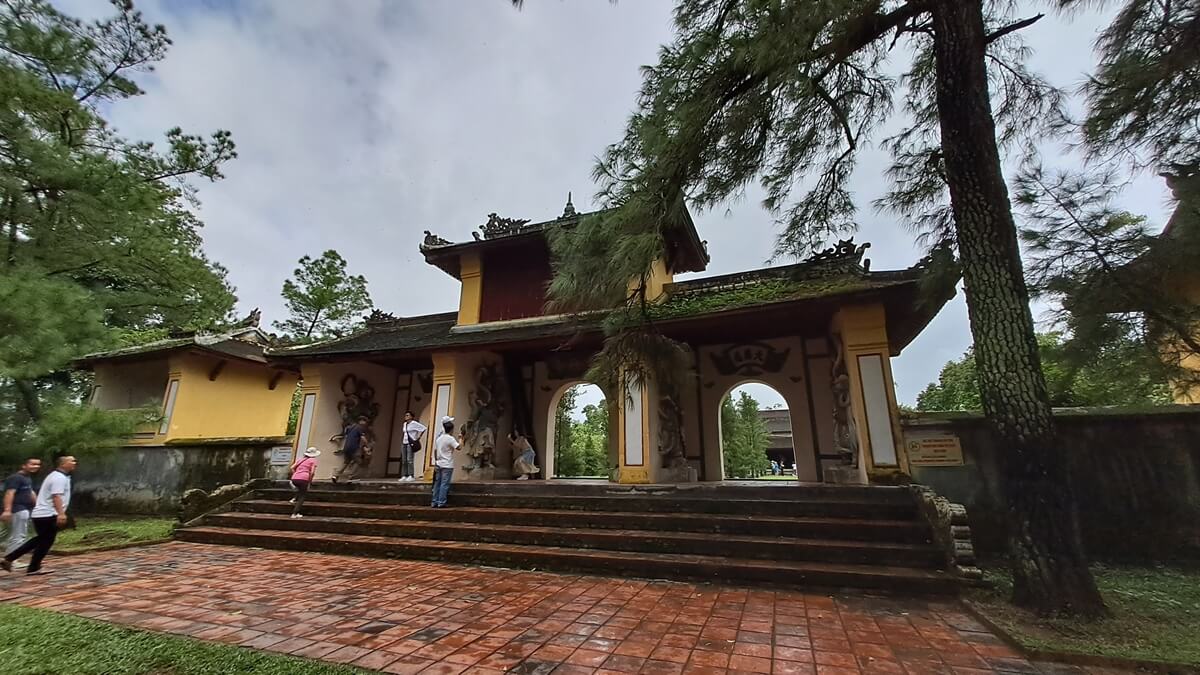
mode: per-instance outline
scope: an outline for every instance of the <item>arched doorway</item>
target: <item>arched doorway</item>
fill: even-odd
[[[747,381],[734,386],[721,398],[719,421],[723,477],[727,480],[795,481],[799,479],[800,469],[797,465],[790,410],[785,399],[777,390],[761,382]]]
[[[585,382],[576,382],[563,385],[552,400],[547,433],[547,443],[544,472],[547,478],[608,478],[614,459],[611,450],[608,401],[599,386]]]

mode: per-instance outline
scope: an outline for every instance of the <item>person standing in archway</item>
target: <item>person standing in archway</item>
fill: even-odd
[[[427,430],[426,426],[417,421],[413,413],[410,409],[404,413],[402,432],[402,461],[400,482],[410,482],[415,480],[414,455],[421,450],[421,439]]]

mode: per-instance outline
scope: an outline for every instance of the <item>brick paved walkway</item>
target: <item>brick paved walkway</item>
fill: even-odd
[[[480,568],[415,561],[398,561],[174,543],[159,546],[51,560],[55,575],[30,580],[0,576],[0,600],[61,611],[146,629],[361,666],[391,673],[470,674],[739,673],[1082,673],[1080,669],[1031,665],[951,602],[823,595]]]

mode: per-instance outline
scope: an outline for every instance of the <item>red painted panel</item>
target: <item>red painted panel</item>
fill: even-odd
[[[546,299],[546,288],[552,276],[548,250],[542,242],[486,252],[483,257],[480,321],[485,322],[542,316]]]

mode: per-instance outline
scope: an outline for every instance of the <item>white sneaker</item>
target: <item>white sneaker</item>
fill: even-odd
[[[296,502],[296,498],[294,498],[289,501],[290,504],[295,504]]]
[[[23,569],[27,568],[28,564],[24,562],[14,561],[12,564],[13,569]]]
[[[303,518],[302,514],[296,513],[298,514],[292,514],[290,518],[295,519]]]
[[[528,480],[529,476],[525,474],[520,475],[516,480]]]

